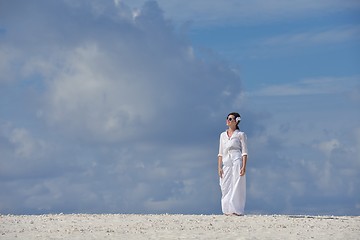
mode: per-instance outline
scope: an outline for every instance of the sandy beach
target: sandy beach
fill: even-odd
[[[163,214],[153,215],[123,214],[57,214],[55,215],[0,215],[0,239],[125,239],[330,239],[360,239],[360,216],[321,216],[257,215],[234,216],[212,215],[199,215]]]

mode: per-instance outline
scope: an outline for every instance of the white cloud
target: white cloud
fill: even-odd
[[[357,24],[356,26],[344,26],[339,28],[326,30],[317,32],[312,31],[299,33],[286,34],[269,38],[265,40],[263,44],[271,46],[289,46],[287,45],[296,46],[315,45],[331,43],[341,43],[351,41],[358,41],[360,38],[360,28]]]
[[[4,154],[10,149],[14,154],[14,158],[22,161],[26,161],[30,159],[38,159],[42,157],[48,151],[50,147],[44,140],[35,138],[27,129],[14,127],[11,123],[3,123],[0,127],[0,137],[2,137],[4,141],[4,145],[8,145],[10,147],[6,150],[3,148]],[[7,162],[8,159],[4,158],[4,162]]]
[[[29,136],[28,132],[24,129],[14,129],[10,138],[11,143],[12,143],[17,146],[16,147],[15,152],[16,156],[28,158],[32,156],[35,152],[39,151],[38,147],[40,147],[45,144],[41,142],[36,142]]]
[[[319,143],[320,144],[315,145],[315,147],[319,148],[323,153],[327,155],[331,155],[331,153],[335,150],[340,148],[341,147],[340,143],[337,139],[334,139],[327,141]]]
[[[351,93],[358,84],[359,76],[351,76],[349,77],[323,77],[315,78],[303,79],[297,82],[265,86],[254,92],[248,92],[245,94],[252,96],[295,96],[304,95],[327,94],[332,94]]]
[[[354,0],[347,1],[333,0],[329,1],[325,0],[318,1],[302,0],[291,1],[281,0],[272,0],[268,1],[258,0],[250,1],[236,0],[218,1],[196,0],[191,1],[191,4],[185,4],[180,0],[157,0],[164,9],[166,16],[170,16],[179,22],[193,21],[195,26],[213,26],[233,23],[231,24],[250,25],[254,24],[280,20],[307,17],[311,15],[326,15],[330,13],[335,13],[349,10],[350,9],[359,9],[360,5],[358,1]],[[146,0],[123,0],[132,7],[140,6]]]
[[[156,118],[163,112],[176,108],[179,113],[183,111],[193,112],[192,107],[205,109],[212,114],[219,98],[230,99],[235,94],[233,90],[227,90],[227,96],[221,96],[219,89],[226,88],[239,79],[237,75],[230,72],[224,81],[220,82],[222,67],[206,65],[194,58],[192,48],[182,36],[177,36],[169,22],[163,19],[161,10],[152,2],[146,4],[139,12],[139,16],[135,19],[123,15],[132,11],[123,4],[117,4],[117,8],[108,2],[101,4],[97,0],[86,4],[78,2],[67,2],[68,5],[61,6],[65,12],[60,18],[45,16],[50,18],[42,22],[42,14],[36,14],[30,9],[24,16],[32,16],[28,23],[36,25],[40,22],[45,31],[40,31],[34,26],[34,33],[23,32],[30,40],[35,34],[44,43],[39,45],[27,40],[23,45],[16,45],[21,54],[17,59],[23,59],[21,64],[13,65],[12,72],[22,72],[24,79],[42,75],[43,80],[39,79],[37,84],[42,85],[46,88],[44,105],[35,111],[51,124],[64,124],[69,131],[87,132],[94,138],[114,140],[129,137],[130,131],[134,136],[139,125],[144,128],[161,128]],[[99,21],[94,25],[76,20],[76,16],[72,15],[71,11],[83,12],[92,21]],[[217,97],[209,99],[197,99],[196,95],[204,93]],[[104,25],[103,18],[108,21],[109,31]],[[8,27],[20,27],[10,22]],[[48,3],[44,7],[53,8],[52,4]],[[180,97],[183,101],[180,107],[178,101]],[[61,21],[67,13],[69,17]],[[197,106],[191,104],[196,99]],[[62,36],[68,36],[62,42]],[[183,94],[187,94],[187,98],[183,99]],[[33,14],[37,15],[33,21]],[[9,34],[9,38],[16,37]],[[6,45],[13,45],[8,41]]]

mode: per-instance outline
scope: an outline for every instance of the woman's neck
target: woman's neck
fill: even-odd
[[[236,131],[236,128],[234,128],[234,129],[229,127],[227,131],[227,134],[229,138],[233,135],[232,134]]]
[[[237,128],[233,128],[229,127],[228,130],[228,131],[232,133],[233,132],[237,130]]]

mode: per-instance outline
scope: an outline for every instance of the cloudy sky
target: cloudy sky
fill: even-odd
[[[248,134],[249,156],[247,171],[248,193],[246,211],[250,214],[303,214],[360,215],[360,18],[360,2],[356,0],[285,1],[281,0],[231,0],[223,1],[193,0],[188,2],[180,0],[147,1],[143,0],[42,0],[36,1],[0,0],[0,193],[0,214],[84,213],[155,213],[220,214],[220,192],[217,173],[217,155],[219,134],[226,129],[225,120],[227,113],[237,110],[242,116],[241,129]]]

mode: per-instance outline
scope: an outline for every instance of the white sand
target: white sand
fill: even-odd
[[[311,216],[261,215],[232,216],[214,215],[160,215],[96,214],[61,214],[57,215],[0,215],[0,239],[100,239],[360,239],[360,216]]]

